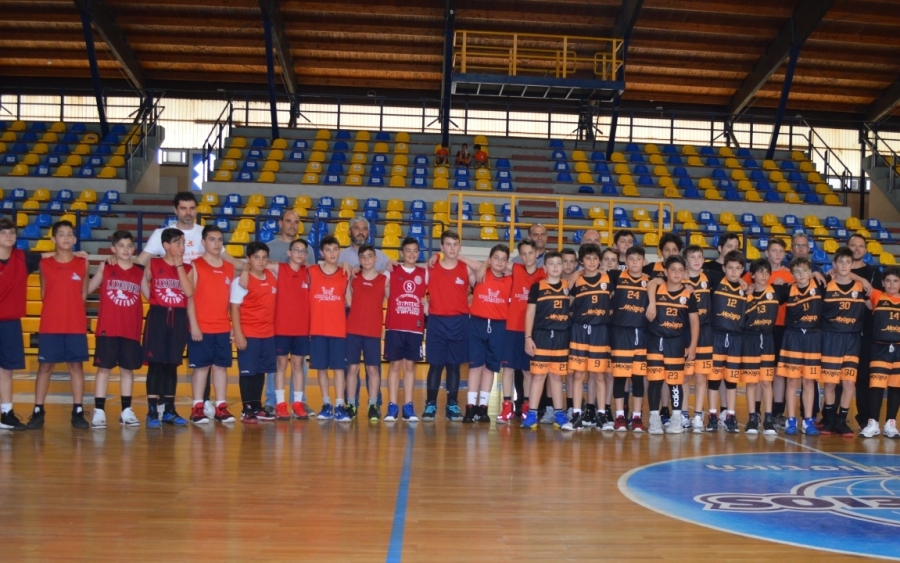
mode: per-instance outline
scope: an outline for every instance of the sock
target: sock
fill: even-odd
[[[148,414],[154,415],[158,413],[158,408],[159,398],[148,398],[148,406],[149,410]]]
[[[756,401],[755,406],[755,412],[759,413],[760,411],[761,413],[761,401]]]
[[[341,398],[337,398],[335,402],[335,406],[338,407],[344,406],[344,400]]]
[[[659,415],[660,413],[660,411],[656,410],[651,410],[650,413],[652,415]]]
[[[36,413],[45,413],[44,405],[43,404],[37,405],[39,404],[35,404],[33,412]]]
[[[624,410],[616,410],[615,413],[617,418],[621,416],[622,417],[624,417]]]
[[[0,403],[0,413],[1,411],[3,415],[4,414],[8,413],[13,407],[13,403]]]
[[[635,412],[631,414],[633,419],[637,419],[640,418],[640,414],[639,412]]]
[[[695,411],[695,416],[699,416],[702,419],[704,415],[704,411],[700,410],[702,411]]]
[[[728,409],[727,412],[727,414],[732,416],[735,415],[735,411],[732,409]]]
[[[467,393],[467,404],[472,405],[476,405],[477,403],[478,392],[470,391],[468,392]]]
[[[105,410],[106,398],[96,398],[95,396],[94,402],[95,404],[95,408],[101,410]]]
[[[574,407],[573,398],[567,398],[566,401],[566,405],[567,409],[571,409],[570,408],[574,410]]]
[[[574,408],[573,406],[573,411],[574,415],[580,415],[582,412],[583,411],[579,408]]]
[[[223,400],[217,400],[216,402],[216,406],[217,408],[222,407],[226,405],[226,402]]]
[[[672,412],[672,417],[681,415],[681,410],[679,409],[673,409]]]
[[[768,420],[769,419],[773,418],[773,416],[771,412],[766,412],[764,416],[764,418]]]
[[[302,392],[295,392],[297,391],[293,392],[293,401],[296,402],[304,402],[304,393]]]
[[[503,401],[506,402],[510,402],[512,401],[512,397],[510,396],[503,396]]]
[[[285,401],[285,391],[286,390],[282,389],[280,390],[276,390],[275,392],[276,400],[276,404],[284,403]]]
[[[132,402],[132,396],[122,396],[121,399],[121,406],[122,410],[129,408],[131,408]]]
[[[377,405],[377,396],[375,397],[369,397],[368,400],[368,404],[369,406],[373,406]]]
[[[709,409],[709,412],[710,416],[714,416],[717,415],[717,410],[715,409]]]
[[[785,403],[783,402],[774,402],[773,405],[773,414],[777,416],[778,415],[782,415],[784,412],[785,407]]]
[[[82,405],[78,404],[74,404],[73,407],[72,413],[74,414],[78,414],[83,412],[83,408]]]
[[[204,405],[204,401],[201,399],[199,400],[194,400],[193,403],[193,407],[203,406]]]
[[[605,410],[606,412],[610,412],[612,409],[610,404],[606,404],[605,406]],[[620,411],[616,411],[617,413]]]
[[[490,397],[490,392],[484,391],[480,392],[479,393],[479,405],[488,405]]]
[[[357,405],[357,399],[354,397],[352,397],[347,400],[347,402],[348,404],[354,407],[358,406]]]
[[[166,407],[166,411],[173,413],[175,412],[175,396],[168,396],[164,398],[164,403]]]
[[[329,395],[324,395],[322,399],[323,405],[331,405],[331,400]]]

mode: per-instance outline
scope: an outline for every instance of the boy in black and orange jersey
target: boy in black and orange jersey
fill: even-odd
[[[833,262],[833,276],[824,289],[821,326],[822,330],[822,350],[821,381],[824,385],[824,401],[822,435],[837,434],[852,438],[855,433],[846,423],[854,392],[859,363],[863,319],[868,303],[867,298],[873,287],[865,280],[855,279],[852,273],[853,253],[849,248],[842,247],[835,252]],[[835,404],[836,400],[835,391],[838,384],[843,387],[839,406]]]
[[[718,431],[718,421],[716,413],[720,386],[725,385],[727,398],[727,414],[725,418],[725,430],[730,433],[738,433],[738,427],[735,416],[736,392],[742,369],[742,352],[743,330],[747,299],[741,279],[744,269],[744,257],[739,251],[732,251],[725,255],[723,268],[724,278],[711,284],[712,292],[710,300],[710,324],[713,339],[712,344],[713,370],[709,377],[708,390],[710,406],[709,422],[706,431]],[[711,276],[717,275],[711,272]]]
[[[664,262],[666,282],[655,286],[656,290],[648,291],[648,304],[646,316],[650,321],[647,351],[647,377],[649,384],[650,434],[662,434],[664,429],[659,410],[664,381],[670,388],[673,417],[677,417],[677,424],[669,424],[668,433],[683,433],[681,422],[685,360],[694,360],[699,332],[699,321],[696,301],[682,282],[686,269],[684,259],[676,254],[669,257]],[[685,347],[685,332],[690,333],[690,343]]]
[[[642,271],[644,264],[644,249],[639,246],[632,246],[625,252],[627,269],[619,275],[612,301],[613,317],[612,321],[611,350],[612,369],[614,378],[613,386],[616,415],[613,430],[626,432],[628,424],[624,416],[626,380],[631,379],[634,399],[631,426],[633,432],[644,432],[644,427],[641,418],[644,393],[644,379],[646,375],[646,358],[647,346],[646,337],[647,319],[645,315],[649,303],[647,294],[648,278]]]
[[[753,283],[748,292],[744,323],[744,333],[742,349],[741,380],[746,386],[747,401],[750,419],[744,431],[750,435],[758,433],[759,414],[756,406],[757,400],[761,399],[760,406],[764,414],[763,425],[764,435],[776,435],[776,430],[773,412],[773,385],[776,353],[774,331],[781,304],[775,290],[769,283],[771,272],[771,264],[765,259],[761,258],[751,263],[749,271]],[[757,393],[758,388],[762,388],[761,397]]]
[[[562,256],[557,252],[546,252],[544,259],[544,266],[547,272],[547,278],[534,284],[530,291],[525,322],[525,353],[531,357],[532,384],[530,394],[530,400],[539,402],[547,376],[550,375],[553,405],[546,408],[554,408],[554,425],[561,428],[568,421],[564,408],[564,395],[562,389],[562,378],[567,375],[567,359],[569,347],[569,331],[570,327],[569,310],[570,301],[567,281],[561,278],[563,269]],[[530,409],[522,422],[522,428],[535,428],[538,422],[536,409]]]
[[[896,419],[900,405],[900,267],[889,267],[884,271],[883,280],[885,291],[873,290],[870,295],[870,301],[873,306],[873,340],[871,344],[870,385],[869,397],[857,397],[858,402],[868,399],[870,412],[879,417],[886,388],[888,397],[884,435],[889,438],[896,439],[900,438],[900,433],[896,426]],[[870,418],[866,427],[862,430],[861,435],[867,438],[874,437],[881,433],[878,418]]]
[[[683,252],[687,267],[687,275],[684,283],[693,288],[693,296],[697,303],[700,330],[695,359],[685,363],[685,380],[693,379],[695,386],[695,414],[689,423],[695,433],[702,432],[704,428],[703,415],[704,403],[709,385],[710,377],[713,373],[713,333],[711,325],[711,288],[719,284],[724,277],[720,270],[704,270],[703,249],[696,245],[689,245]]]

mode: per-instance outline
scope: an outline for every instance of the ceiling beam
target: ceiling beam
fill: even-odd
[[[835,0],[801,0],[795,8],[791,17],[782,27],[780,31],[739,87],[730,101],[728,109],[730,114],[736,114],[743,110],[755,94],[788,57],[792,48],[800,48],[813,32],[832,5]]]
[[[878,98],[873,101],[866,111],[865,117],[865,121],[870,122],[875,122],[879,121],[890,114],[900,103],[900,82],[895,82],[882,92]]]
[[[74,0],[75,5],[90,16],[95,31],[102,37],[110,52],[120,64],[123,72],[134,88],[142,90],[146,88],[146,80],[144,72],[137,60],[133,51],[129,45],[104,1],[105,0]]]
[[[640,13],[643,2],[643,0],[623,0],[621,8],[618,14],[614,25],[613,36],[616,38],[626,38],[630,36]]]
[[[259,4],[264,16],[270,20],[272,27],[274,49],[282,71],[282,76],[285,87],[289,94],[293,96],[297,93],[298,85],[294,64],[281,13],[280,5],[278,0],[259,0]]]

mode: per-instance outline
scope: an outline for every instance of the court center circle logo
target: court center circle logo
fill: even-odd
[[[841,453],[830,454],[798,452],[724,455],[674,460],[636,468],[619,478],[619,489],[632,501],[667,516],[729,533],[814,549],[890,559],[900,561],[897,535],[900,531],[900,455]]]

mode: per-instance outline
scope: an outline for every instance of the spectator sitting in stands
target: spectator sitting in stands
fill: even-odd
[[[488,168],[488,154],[481,150],[481,145],[477,143],[474,147],[475,151],[474,156],[475,164],[475,168]]]
[[[469,152],[467,144],[463,143],[460,150],[457,153],[456,158],[456,162],[457,166],[462,166],[467,168],[470,164],[471,160],[471,153]]]
[[[435,151],[435,166],[444,166],[448,165],[449,155],[449,149],[445,143],[441,143],[440,147]]]

